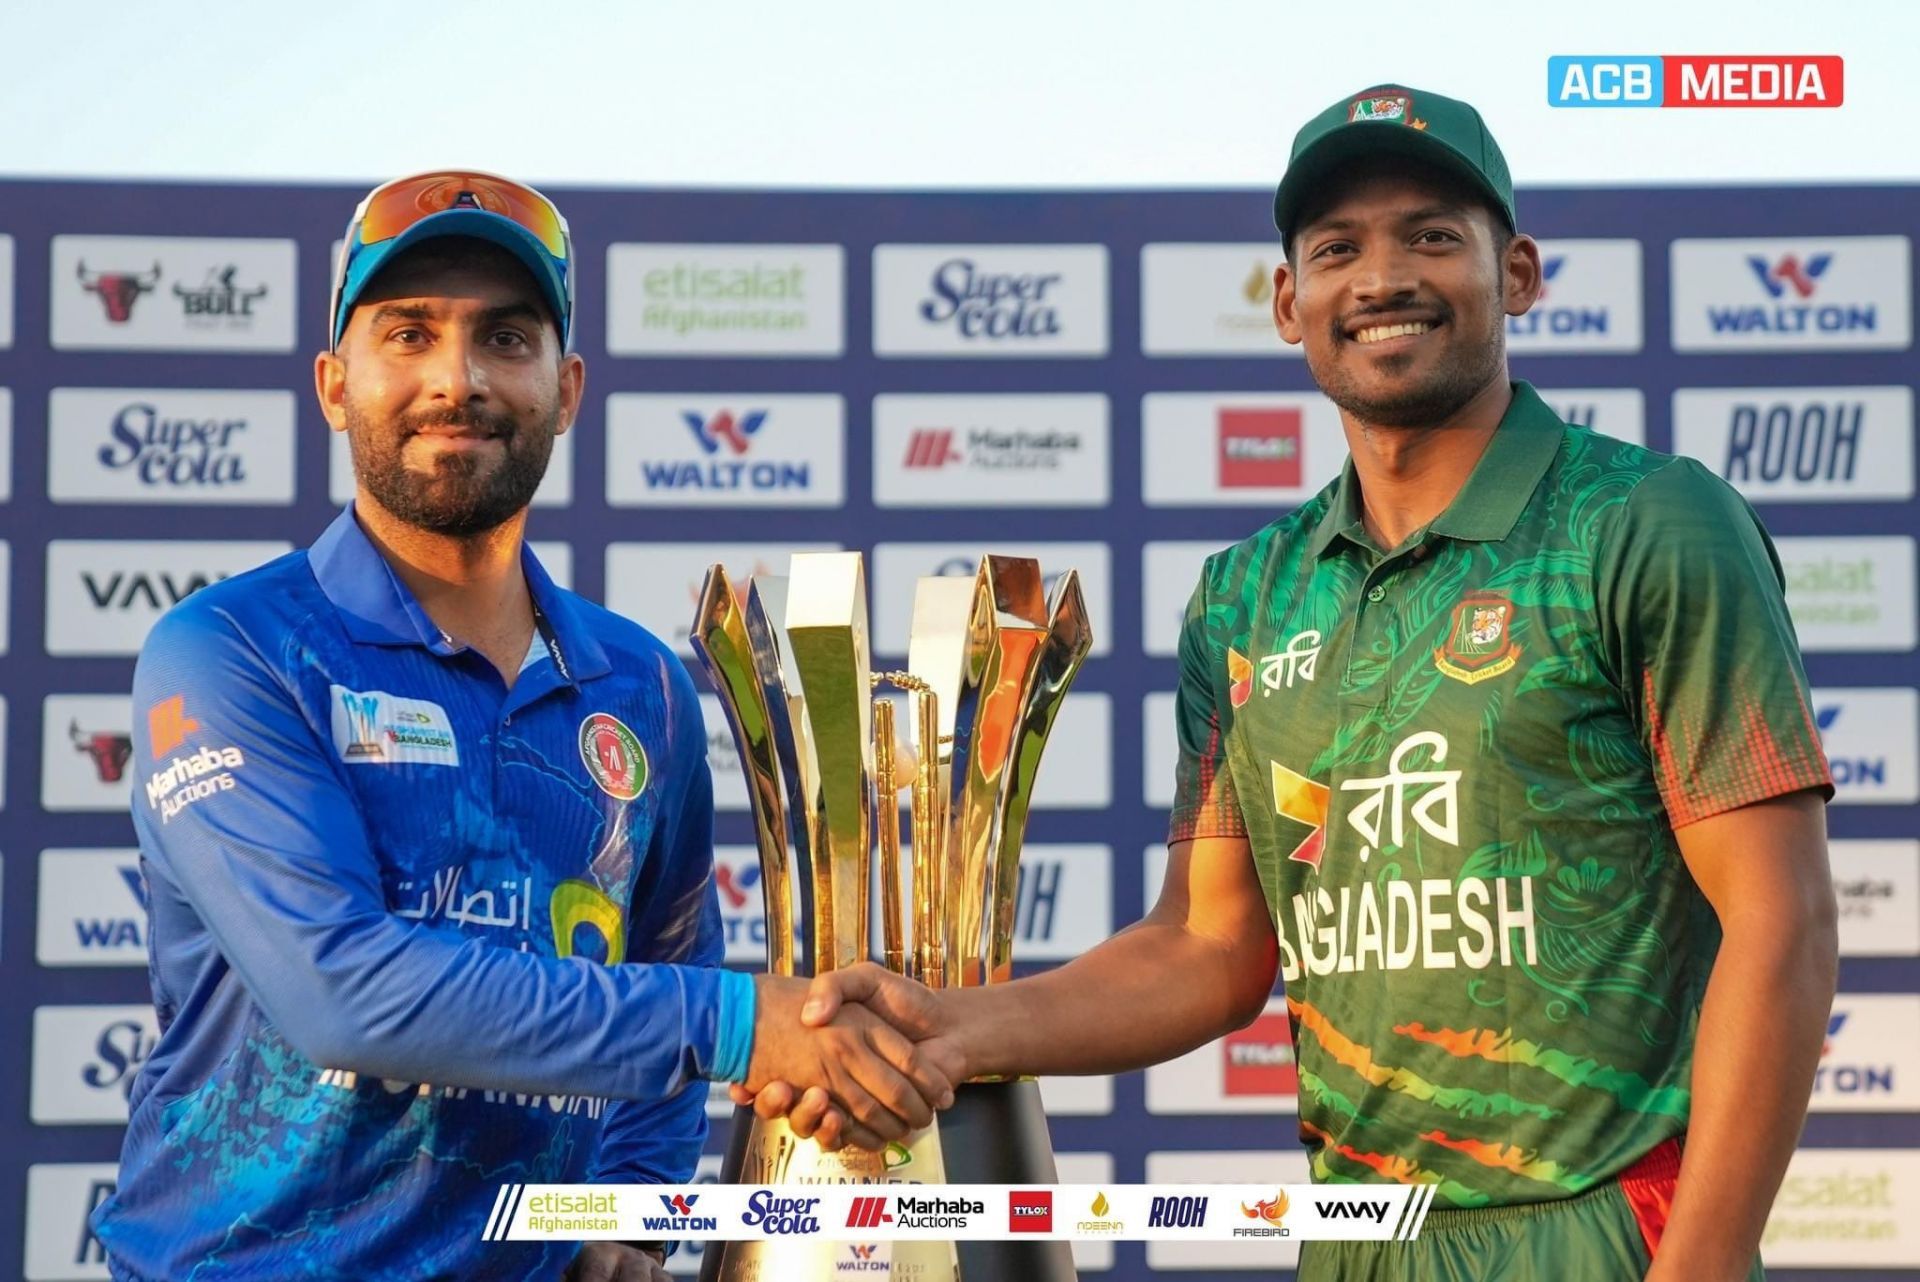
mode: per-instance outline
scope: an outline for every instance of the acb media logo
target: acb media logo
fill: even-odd
[[[1548,102],[1553,107],[1672,108],[1840,107],[1844,99],[1844,60],[1837,56],[1772,55],[1562,55],[1548,58]]]

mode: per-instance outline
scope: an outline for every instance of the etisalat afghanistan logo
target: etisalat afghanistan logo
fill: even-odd
[[[1514,621],[1514,607],[1505,596],[1489,593],[1475,593],[1465,597],[1453,607],[1447,639],[1434,653],[1435,667],[1446,677],[1470,685],[1502,675],[1514,667],[1523,650],[1511,638],[1511,627]]]

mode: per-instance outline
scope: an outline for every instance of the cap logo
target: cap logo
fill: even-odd
[[[1385,121],[1403,122],[1407,119],[1411,110],[1411,98],[1407,95],[1377,95],[1356,99],[1351,103],[1349,111],[1349,123],[1368,121]]]

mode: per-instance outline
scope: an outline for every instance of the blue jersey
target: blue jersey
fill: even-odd
[[[94,1216],[117,1278],[557,1279],[574,1245],[480,1242],[500,1182],[688,1181],[705,1138],[704,1085],[751,1017],[751,980],[725,971],[711,850],[711,787],[699,699],[680,660],[643,629],[553,585],[529,551],[522,558],[541,627],[511,690],[486,657],[447,640],[359,527],[350,507],[311,548],[197,593],[159,621],[136,667],[133,812],[151,904],[150,973],[161,1039],[134,1085],[117,1192]]]

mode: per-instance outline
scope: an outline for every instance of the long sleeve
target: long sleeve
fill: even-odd
[[[291,1046],[320,1065],[404,1081],[487,1089],[658,1100],[675,1094],[712,1062],[719,1023],[719,971],[664,961],[610,967],[512,950],[393,914],[384,901],[377,864],[355,800],[320,730],[310,724],[274,669],[222,612],[188,606],[166,616],[151,635],[135,674],[135,822],[148,864],[204,925],[223,961]],[[155,984],[163,1019],[178,998]]]

